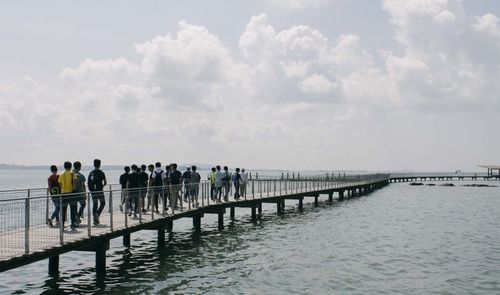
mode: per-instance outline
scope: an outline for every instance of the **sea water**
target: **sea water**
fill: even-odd
[[[47,275],[48,260],[35,263],[0,274],[0,294],[249,294],[500,294],[500,187],[465,187],[464,184],[479,183],[491,185],[500,185],[499,181],[454,181],[455,187],[431,186],[411,186],[407,183],[395,183],[368,195],[330,204],[324,195],[318,207],[306,202],[303,212],[299,212],[295,201],[287,201],[285,215],[277,216],[275,204],[264,204],[262,218],[255,224],[251,222],[249,208],[237,208],[235,221],[226,218],[224,231],[217,231],[217,216],[204,215],[201,233],[193,232],[191,220],[185,219],[174,222],[174,230],[167,238],[167,247],[158,251],[155,231],[143,231],[132,234],[131,248],[123,247],[120,237],[111,241],[111,247],[107,254],[107,276],[103,283],[95,282],[95,254],[87,252],[71,252],[60,256],[60,277],[52,278]],[[442,182],[424,182],[438,184]]]

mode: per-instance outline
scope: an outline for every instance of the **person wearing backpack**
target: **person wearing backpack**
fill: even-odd
[[[165,184],[166,174],[162,169],[160,164],[162,163],[158,162],[156,163],[155,164],[155,169],[152,173],[151,175],[152,183],[152,190],[153,194],[152,199],[153,206],[152,210],[154,210],[158,215],[159,211],[159,201],[162,197]]]
[[[197,168],[197,167],[193,165],[192,168],[191,166],[192,170],[190,177],[190,186],[191,190],[190,195],[192,199],[193,203],[193,207],[198,207],[199,205],[198,201],[199,189],[201,178],[200,174],[196,172]]]
[[[80,205],[79,209],[78,209],[76,217],[76,222],[75,220],[77,227],[80,223],[82,218],[84,218],[84,212],[86,205],[86,196],[85,192],[86,192],[85,184],[86,180],[84,174],[80,173],[81,167],[81,162],[77,161],[73,163],[73,172],[75,176],[75,186],[73,191],[75,194],[75,198]]]
[[[241,183],[240,169],[238,168],[235,169],[236,172],[232,175],[232,179],[235,190],[234,195],[234,199],[237,200],[240,198],[240,181]]]
[[[181,189],[182,183],[182,174],[181,172],[177,170],[177,165],[178,164],[175,163],[171,164],[171,170],[169,178],[170,184],[170,206],[172,210],[177,209],[177,201],[179,197],[179,193]]]
[[[94,163],[94,169],[89,173],[88,180],[88,187],[92,197],[93,203],[93,211],[94,225],[100,225],[99,218],[105,206],[105,198],[103,190],[105,185],[107,184],[106,178],[104,172],[100,170],[101,164],[101,160],[95,158]]]
[[[50,218],[50,219],[47,220],[47,224],[51,227],[53,227],[53,222],[54,218],[56,220],[56,224],[59,223],[59,219],[60,203],[59,195],[61,191],[61,189],[60,185],[58,181],[59,176],[57,173],[58,170],[56,165],[52,165],[50,168],[51,174],[48,178],[48,190],[54,205],[54,210]]]
[[[223,179],[222,179],[224,190],[224,201],[227,202],[228,202],[228,196],[230,192],[231,188],[231,174],[228,170],[228,166],[224,166]]]

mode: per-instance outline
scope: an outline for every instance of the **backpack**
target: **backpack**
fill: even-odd
[[[229,172],[224,172],[224,174],[222,178],[222,181],[226,181],[226,182],[230,181]]]
[[[163,179],[162,178],[163,170],[159,171],[161,172],[155,171],[154,172],[153,185],[157,187],[160,187],[164,185]]]
[[[199,183],[201,179],[201,176],[196,172],[192,172],[190,178],[190,183]]]

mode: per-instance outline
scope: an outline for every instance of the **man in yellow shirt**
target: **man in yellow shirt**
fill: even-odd
[[[68,161],[64,163],[64,167],[65,171],[59,176],[58,181],[61,187],[62,201],[62,206],[63,224],[66,220],[67,212],[67,207],[70,203],[71,225],[72,229],[76,228],[76,218],[77,200],[73,198],[71,194],[73,193],[75,186],[75,178],[74,173],[71,172],[72,164]]]

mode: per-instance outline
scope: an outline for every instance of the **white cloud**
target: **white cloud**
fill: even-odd
[[[301,91],[306,94],[324,94],[328,93],[337,88],[337,84],[332,82],[325,77],[321,75],[313,74],[299,82],[298,86]]]
[[[271,0],[272,4],[282,8],[290,9],[295,10],[299,10],[313,8],[318,8],[326,5],[332,2],[332,0]]]

